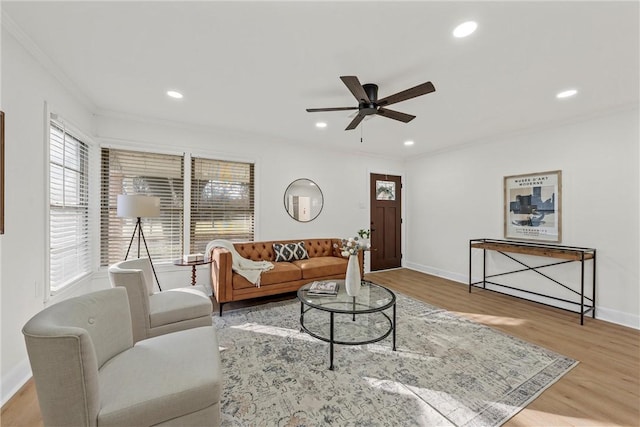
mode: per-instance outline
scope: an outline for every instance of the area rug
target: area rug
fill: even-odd
[[[213,316],[220,343],[223,371],[222,426],[500,426],[577,364],[575,360],[397,293],[397,351],[392,351],[391,336],[373,344],[357,346],[335,345],[334,371],[329,370],[329,345],[299,330],[300,303],[296,299],[227,312],[221,317]],[[328,332],[328,313],[312,310],[304,316],[306,322],[326,323]],[[384,329],[385,320],[374,316],[357,322],[369,322],[361,327]],[[347,331],[351,317],[338,316],[336,330]]]

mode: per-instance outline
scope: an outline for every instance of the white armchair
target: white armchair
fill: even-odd
[[[91,293],[68,299],[46,308],[26,323],[23,332],[34,378],[44,426],[216,426],[220,424],[221,371],[219,350],[216,331],[213,326],[189,329],[133,343],[130,314],[127,293],[124,288],[114,288]]]
[[[115,287],[120,286],[126,288],[130,305],[134,342],[176,331],[202,326],[212,326],[212,313],[213,307],[210,298],[198,286],[181,288],[158,292],[153,291],[153,275],[149,258],[140,258],[120,262],[111,266],[108,271],[111,284]]]

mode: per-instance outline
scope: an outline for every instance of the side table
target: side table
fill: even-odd
[[[174,265],[179,266],[191,266],[192,268],[191,285],[195,287],[196,281],[196,266],[210,264],[212,263],[212,260],[206,260],[208,259],[189,262],[185,262],[181,259],[179,259],[174,261]]]

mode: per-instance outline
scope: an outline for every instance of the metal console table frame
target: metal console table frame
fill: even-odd
[[[488,239],[471,239],[469,246],[469,294],[474,286],[486,289],[486,284],[498,286],[571,304],[579,307],[580,325],[584,325],[584,315],[590,312],[595,319],[596,268],[596,249],[578,247],[504,240]],[[579,296],[579,301],[565,299],[490,281],[486,279],[525,271],[532,271]],[[537,270],[544,268],[573,262],[581,262],[580,292]],[[486,250],[495,251],[523,266],[523,268],[490,275],[486,274]],[[472,282],[472,249],[483,249],[483,281]],[[556,258],[561,260],[538,266],[531,266],[507,253],[514,253],[551,258]],[[591,297],[585,296],[585,262],[592,260],[592,292]]]
[[[371,304],[370,299],[362,296],[353,297],[346,295],[344,280],[332,280],[339,284],[338,294],[334,296],[320,296],[312,300],[307,295],[311,283],[302,286],[297,292],[297,296],[301,303],[300,314],[300,326],[303,331],[318,339],[329,343],[330,351],[330,370],[334,370],[334,344],[349,345],[361,345],[373,343],[380,341],[392,334],[392,350],[396,352],[396,296],[392,291],[382,286],[363,280],[361,286],[368,286],[372,289],[378,290],[389,300],[378,306]],[[367,340],[359,341],[343,341],[335,339],[335,314],[346,314],[352,316],[352,321],[356,321],[356,315],[379,313],[385,317],[389,323],[389,328],[383,334]],[[305,313],[313,309],[328,312],[330,319],[329,338],[313,332],[306,327],[304,317]],[[391,317],[383,311],[393,308]]]

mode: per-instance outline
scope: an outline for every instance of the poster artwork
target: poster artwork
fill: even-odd
[[[555,242],[561,242],[561,220],[560,213],[561,171],[553,171],[534,174],[510,176],[504,178],[505,204],[505,238],[510,239]]]

